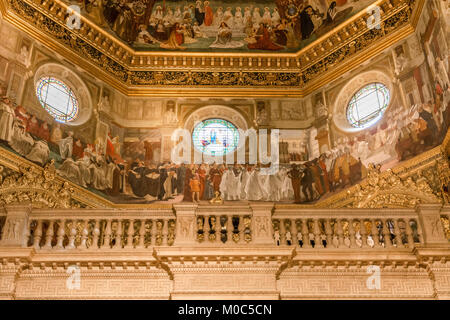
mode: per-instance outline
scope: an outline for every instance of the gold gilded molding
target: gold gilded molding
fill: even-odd
[[[29,203],[36,208],[61,208],[65,209],[72,208],[81,208],[82,204],[71,198],[74,191],[67,181],[62,183],[56,179],[56,170],[52,160],[43,169],[23,164],[19,166],[19,172],[13,171],[0,180],[0,204],[3,205]],[[0,165],[0,171],[5,170]]]
[[[348,195],[352,198],[352,203],[349,207],[358,208],[413,208],[420,204],[440,203],[441,201],[434,193],[426,179],[422,174],[415,182],[410,175],[407,179],[402,179],[390,169],[385,174],[381,175],[380,168],[370,164],[368,170],[367,183],[363,186],[359,184],[355,186],[355,192],[348,191]]]
[[[324,84],[329,82],[413,32],[425,0],[398,0],[393,6],[392,1],[380,0],[374,3],[382,8],[382,28],[369,30],[366,25],[368,14],[364,10],[295,54],[256,54],[156,52],[137,52],[122,43],[104,30],[97,27],[83,17],[80,30],[69,30],[64,22],[66,5],[58,0],[54,2],[33,0],[0,0],[5,19],[60,54],[127,95],[138,96],[168,96],[182,92],[185,96],[305,96]]]

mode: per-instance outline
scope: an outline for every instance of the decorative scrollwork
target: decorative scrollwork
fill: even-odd
[[[349,190],[347,194],[354,199],[347,207],[360,208],[393,208],[397,207],[412,208],[419,204],[428,203],[440,203],[441,199],[436,195],[421,171],[419,171],[416,181],[410,176],[404,179],[401,178],[391,170],[381,174],[380,167],[370,164],[368,168],[367,182],[365,185],[359,184],[355,186],[354,191]]]
[[[68,182],[60,182],[56,177],[56,171],[53,160],[45,166],[43,170],[34,166],[29,166],[22,163],[19,167],[19,172],[11,171],[0,181],[0,205],[12,204],[16,203],[31,202],[33,207],[42,208],[80,208],[81,204],[71,198],[74,191],[70,186]],[[4,171],[4,168],[0,166],[0,172]]]

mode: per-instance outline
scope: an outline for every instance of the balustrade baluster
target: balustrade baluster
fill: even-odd
[[[394,224],[394,233],[395,237],[394,240],[396,247],[402,247],[402,239],[401,232],[399,226],[399,219],[394,220],[396,221],[393,220]]]
[[[157,238],[156,235],[157,231],[157,227],[156,225],[157,221],[155,220],[149,220],[151,224],[150,233],[151,231],[150,244],[151,245],[156,246],[156,242]]]
[[[353,220],[349,220],[348,223],[348,227],[350,242],[350,246],[351,248],[355,248],[358,247],[356,243],[356,236],[355,238],[356,233],[354,223],[356,222]]]
[[[135,231],[134,225],[135,221],[134,219],[130,219],[129,221],[129,225],[127,231],[127,241],[126,248],[132,248],[134,247],[133,242],[133,237],[136,230]]]
[[[368,247],[367,240],[367,231],[365,223],[365,220],[361,219],[360,221],[360,225],[361,243],[362,241],[361,246],[362,248],[366,248]]]
[[[106,225],[105,227],[104,246],[106,246],[108,248],[112,248],[111,243],[112,245],[112,220],[110,219],[106,219],[105,221]]]
[[[146,231],[145,226],[145,221],[146,220],[142,219],[138,221],[140,221],[139,232],[139,236],[138,243],[137,247],[140,248],[144,248],[145,244],[145,235]]]
[[[40,243],[42,235],[42,220],[38,219],[36,223],[37,223],[36,228],[34,234],[33,243],[34,241],[34,248],[39,249],[40,249]]]
[[[203,232],[204,238],[203,242],[208,242],[209,240],[209,234],[210,228],[209,221],[209,217],[208,215],[204,215]]]
[[[57,233],[57,241],[56,248],[61,249],[65,248],[63,246],[63,245],[65,234],[65,224],[66,220],[64,219],[63,218],[60,222],[60,224]]]
[[[330,221],[329,219],[324,219],[325,233],[326,233],[327,245],[328,247],[332,245],[332,231]]]
[[[163,223],[162,241],[162,244],[166,246],[167,244],[168,228],[168,218],[164,218]]]
[[[117,228],[116,239],[116,243],[115,248],[121,249],[123,246],[123,236],[125,232],[125,220],[119,219],[117,221]]]
[[[93,249],[97,249],[99,248],[99,244],[100,226],[100,220],[96,219],[94,223],[93,236],[93,238],[91,246],[88,248]],[[101,248],[101,243],[100,246]]]
[[[284,234],[285,242],[287,245],[291,245],[293,244],[292,229],[292,221],[289,219],[285,219],[284,226],[285,231]]]
[[[308,219],[304,219],[303,221],[302,219],[302,233],[304,241],[303,242],[305,248],[311,248],[312,246],[310,242],[309,236]]]
[[[301,219],[296,219],[295,222],[295,231],[296,229],[295,236],[295,242],[297,246],[302,247],[303,247],[304,243],[304,238],[302,230],[302,226],[303,224]]]
[[[382,221],[384,242],[385,243],[385,247],[388,248],[392,247],[391,235],[388,223],[389,223],[389,219],[383,219],[380,221]]]
[[[379,238],[378,234],[377,223],[376,224],[377,220],[376,219],[372,219],[371,222],[371,236],[374,243],[374,247],[376,247],[380,246]]]
[[[317,247],[323,248],[324,247],[321,240],[321,234],[319,224],[319,219],[314,219],[313,222],[313,231],[315,239],[315,243]]]
[[[89,221],[87,220],[82,220],[81,225],[82,229],[81,230],[81,241],[80,248],[85,249],[87,249],[87,241],[89,232],[88,231],[88,225]]]
[[[53,239],[54,233],[54,221],[50,220],[49,219],[49,224],[46,232],[45,239],[46,239],[44,247],[46,249],[51,249],[52,247],[51,243]]]
[[[284,219],[280,219],[279,226],[280,241],[280,245],[284,245],[286,244],[285,237],[286,230],[285,229]]]
[[[226,222],[227,232],[227,243],[232,243],[233,241],[233,232],[232,234],[233,229],[232,218],[234,216],[228,216],[227,223]]]
[[[76,222],[77,221],[73,220],[70,222],[69,237],[69,242],[67,246],[68,249],[74,249],[75,247],[75,238],[77,233],[76,226]]]
[[[338,241],[339,247],[343,247],[344,245],[344,238],[343,225],[342,227],[343,220],[339,219],[336,220],[337,225]]]

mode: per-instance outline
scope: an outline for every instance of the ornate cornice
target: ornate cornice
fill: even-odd
[[[167,96],[182,91],[185,96],[249,96],[305,96],[317,88],[338,77],[398,41],[411,34],[414,30],[425,0],[379,0],[374,4],[381,7],[381,29],[369,29],[366,24],[369,14],[364,10],[297,53],[244,53],[218,53],[154,52],[143,52],[135,51],[113,36],[81,16],[81,28],[73,31],[67,27],[65,21],[67,5],[59,1],[37,0],[0,0],[0,7],[5,19],[69,60],[84,68],[125,94],[139,96],[150,95]]]

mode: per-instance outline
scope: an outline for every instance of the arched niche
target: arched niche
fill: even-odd
[[[39,80],[43,77],[53,77],[62,81],[68,85],[71,88],[79,102],[79,109],[77,117],[72,121],[64,123],[67,125],[74,126],[82,125],[87,122],[91,116],[92,112],[92,99],[88,89],[85,83],[78,75],[68,68],[62,65],[55,63],[47,63],[39,66],[34,75],[33,82],[35,90]]]
[[[230,122],[235,125],[239,129],[246,130],[249,128],[246,120],[242,114],[238,111],[232,108],[226,106],[218,105],[210,105],[208,106],[202,107],[196,110],[189,115],[185,121],[184,128],[191,132],[198,123],[204,120],[212,118],[218,118],[226,120]]]
[[[191,113],[186,119],[184,123],[184,129],[188,130],[192,134],[193,131],[196,125],[205,120],[214,118],[226,120],[230,122],[238,129],[245,131],[249,129],[248,123],[242,114],[238,111],[232,108],[226,106],[220,105],[209,105],[200,108]],[[234,156],[238,150],[241,150],[241,148],[245,148],[245,144],[243,144],[242,147],[239,147],[231,153]],[[192,144],[192,158],[194,155],[194,153],[199,153]],[[239,139],[242,141],[246,138],[240,135]],[[220,158],[225,158],[225,156],[220,156]]]
[[[365,86],[376,82],[384,84],[388,89],[390,93],[390,102],[381,119],[383,119],[395,98],[395,94],[394,85],[389,75],[379,70],[371,70],[357,75],[345,84],[338,94],[332,107],[333,123],[341,131],[349,133],[354,133],[370,129],[374,126],[376,126],[378,122],[374,123],[372,126],[364,128],[355,128],[348,121],[346,112],[349,103],[354,94]]]

